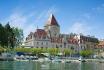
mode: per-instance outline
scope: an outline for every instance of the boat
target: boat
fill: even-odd
[[[78,60],[82,62],[86,62],[86,60],[82,57],[80,55],[80,58]]]
[[[62,61],[58,59],[55,59],[51,61],[54,62],[60,62],[58,63],[62,62]]]
[[[71,63],[71,61],[65,61],[65,63]]]
[[[63,62],[65,62],[63,60],[57,57],[56,57],[54,58],[53,58],[52,62],[60,62],[58,63]]]
[[[38,57],[34,56],[28,56],[20,55],[22,56],[15,55],[14,60],[19,61],[33,61],[38,60]]]
[[[0,60],[3,61],[13,61],[14,59],[14,55],[10,53],[2,53],[0,57]]]

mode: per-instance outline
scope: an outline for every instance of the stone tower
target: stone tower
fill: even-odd
[[[52,13],[49,17],[49,18],[44,27],[44,28],[47,33],[49,37],[55,37],[59,36],[60,32],[60,27],[53,14]]]

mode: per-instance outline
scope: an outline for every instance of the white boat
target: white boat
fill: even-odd
[[[19,61],[34,61],[38,59],[36,56],[28,56],[20,55],[22,56],[15,55],[14,60]]]
[[[65,62],[61,60],[63,59],[59,59],[58,57],[54,57],[56,58],[53,58],[52,62]]]
[[[5,60],[12,61],[14,60],[14,55],[10,53],[2,53],[0,57],[0,60],[4,60],[5,62]]]
[[[78,60],[82,62],[86,62],[84,58],[80,56],[80,58]]]

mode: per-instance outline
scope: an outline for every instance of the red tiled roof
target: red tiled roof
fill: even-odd
[[[100,41],[97,47],[98,48],[104,48],[104,41]]]
[[[44,31],[46,30],[41,29],[37,29],[35,33],[34,32],[34,36],[39,38],[44,37],[48,36],[46,35],[48,34]]]
[[[33,32],[29,32],[31,33],[27,36],[29,37],[26,37],[26,40],[31,39],[32,39]]]
[[[78,44],[78,41],[77,40],[73,38],[69,38],[68,41],[68,43],[73,44]]]
[[[104,46],[104,41],[100,41],[98,45],[100,45]]]
[[[56,37],[52,37],[51,40],[52,43],[62,43],[62,38]]]
[[[46,26],[49,25],[54,25],[59,26],[59,25],[56,20],[53,14],[50,15],[52,16],[50,16],[46,25]]]

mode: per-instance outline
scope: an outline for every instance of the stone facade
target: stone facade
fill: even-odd
[[[80,35],[76,34],[71,34],[73,33],[69,34],[61,34],[60,31],[60,26],[53,15],[50,15],[50,16],[44,27],[44,29],[36,29],[36,31],[34,32],[29,32],[31,33],[27,36],[29,37],[26,37],[25,46],[32,47],[40,48],[38,47],[45,48],[52,48],[50,47],[59,48],[67,48],[77,51],[84,49],[93,48],[96,44],[98,40],[97,38],[85,36],[78,34]]]

